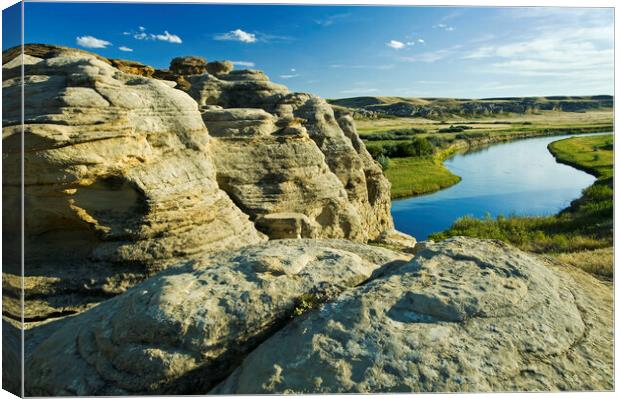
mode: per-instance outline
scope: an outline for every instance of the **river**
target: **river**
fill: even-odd
[[[505,215],[549,215],[554,214],[567,207],[571,201],[579,197],[582,190],[595,181],[593,176],[569,166],[557,163],[547,148],[548,144],[574,135],[531,138],[493,145],[488,147],[476,149],[449,158],[444,163],[449,170],[462,178],[461,182],[449,188],[426,195],[393,201],[392,213],[396,228],[421,240],[425,240],[430,234],[449,228],[455,220],[462,216],[471,215],[477,217]]]

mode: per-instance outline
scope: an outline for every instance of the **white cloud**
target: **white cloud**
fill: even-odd
[[[133,49],[125,46],[121,46],[120,45],[119,50],[126,52],[133,52]]]
[[[425,40],[423,39],[417,39],[417,42],[421,44],[425,44]]]
[[[401,49],[405,47],[406,47],[405,43],[395,40],[391,40],[385,44],[385,45],[394,49]]]
[[[283,79],[289,79],[294,78],[299,76],[299,74],[287,74],[283,75],[280,75],[280,78]]]
[[[231,61],[233,65],[238,66],[244,67],[248,67],[250,68],[255,66],[255,64],[254,62],[246,61]]]
[[[450,32],[455,30],[455,28],[446,24],[442,23],[441,23],[431,26],[435,29],[439,29]]]
[[[109,45],[111,45],[111,43],[105,40],[99,39],[92,36],[80,36],[82,37],[77,37],[76,40],[77,45],[88,48],[105,48]]]
[[[235,30],[221,34],[215,36],[215,40],[238,41],[245,43],[253,43],[257,41],[256,34],[246,32],[240,29]]]
[[[164,41],[172,43],[181,44],[182,40],[179,36],[172,34],[171,35],[168,31],[164,31],[164,34],[160,34],[154,35],[155,39],[160,41]]]
[[[155,34],[146,32],[146,28],[142,26],[139,27],[139,32],[123,32],[124,35],[132,35],[134,39],[139,40],[146,40],[163,41],[176,44],[182,44],[182,39],[178,35],[172,34],[166,30],[164,30],[164,33],[159,34]]]
[[[296,69],[295,68],[291,68],[290,71],[292,72],[296,72]]]

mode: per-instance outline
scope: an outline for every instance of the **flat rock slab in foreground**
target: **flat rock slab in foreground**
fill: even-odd
[[[120,395],[154,393],[204,393],[229,374],[257,344],[289,321],[302,295],[311,301],[320,302],[366,280],[379,268],[402,264],[411,257],[381,248],[337,240],[280,240],[228,252],[163,272],[124,293],[70,319],[31,353],[27,353],[26,378],[26,393],[35,396],[74,395]]]
[[[388,271],[385,275],[346,293],[320,309],[295,320],[259,346],[228,379],[211,392],[224,394],[265,393],[411,392],[606,390],[613,390],[613,364],[612,295],[610,287],[581,272],[543,264],[541,260],[498,242],[461,238],[455,238],[435,244],[431,243],[411,262]]]

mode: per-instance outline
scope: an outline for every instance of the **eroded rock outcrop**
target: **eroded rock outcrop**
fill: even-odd
[[[346,116],[337,120],[330,105],[318,97],[301,93],[290,93],[286,87],[273,83],[262,72],[251,70],[240,70],[216,77],[211,74],[184,77],[190,85],[187,91],[203,109],[203,118],[210,131],[217,132],[213,147],[219,183],[254,221],[270,213],[293,212],[305,214],[317,228],[319,237],[344,238],[362,241],[379,239],[380,235],[394,231],[390,212],[389,183],[376,163],[367,152],[356,131],[352,119]],[[339,188],[344,189],[346,197],[343,202]],[[332,176],[338,180],[334,186]]]
[[[69,49],[36,46],[33,50],[39,57],[25,53],[25,69],[24,182],[25,186],[26,320],[35,320],[75,312],[120,292],[151,274],[179,262],[211,253],[255,243],[266,239],[217,185],[215,170],[208,148],[208,134],[196,104],[186,93],[172,88],[170,83],[122,72],[97,56]],[[3,108],[4,206],[19,211],[19,161],[21,146],[20,103],[20,63],[18,58],[3,65]],[[19,261],[5,269],[3,286],[6,296],[4,313],[19,319]],[[5,226],[19,226],[19,215],[18,211],[5,215]],[[17,235],[9,233],[3,236],[8,247],[18,247]]]
[[[406,261],[409,257],[380,248],[336,240],[282,240],[249,247],[200,260],[183,267],[167,270],[120,295],[70,319],[27,356],[26,392],[30,395],[117,395],[157,393],[204,393],[231,371],[251,349],[267,336],[289,321],[297,305],[297,311],[335,296],[347,288],[360,284],[380,268],[388,269]]]
[[[408,264],[387,270],[385,275],[353,290],[345,292],[336,300],[292,322],[258,347],[231,376],[210,393],[238,394],[249,393],[417,392],[607,390],[613,388],[612,314],[613,298],[610,287],[575,269],[546,265],[539,259],[498,242],[454,237],[441,243],[430,243]]]

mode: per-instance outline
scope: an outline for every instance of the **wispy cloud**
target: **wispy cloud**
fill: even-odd
[[[339,20],[345,19],[352,15],[349,13],[342,13],[340,14],[334,14],[324,18],[315,20],[313,21],[317,24],[324,27],[327,27],[332,25]]]
[[[283,74],[285,75],[280,75],[280,78],[283,79],[290,79],[295,78],[301,75],[297,74]]]
[[[396,59],[400,61],[411,62],[415,62],[432,63],[450,58],[456,55],[459,49],[463,47],[462,45],[456,45],[451,47],[447,48],[430,51],[423,52],[409,56],[400,56]]]
[[[120,46],[118,49],[125,52],[133,52],[133,49],[125,46]]]
[[[352,95],[359,95],[376,93],[380,91],[379,89],[375,88],[352,88],[354,89],[349,89],[340,91],[341,94]]]
[[[382,70],[388,70],[394,68],[394,64],[367,65],[365,64],[330,64],[329,67],[332,68],[355,69],[361,69]]]
[[[613,26],[592,26],[590,27],[572,27],[568,29],[550,29],[546,31],[538,32],[535,36],[506,43],[481,46],[473,49],[462,55],[464,60],[488,60],[488,70],[498,73],[508,73],[523,76],[568,76],[579,77],[580,73],[590,74],[597,73],[612,77],[614,56],[613,49]]]
[[[417,39],[412,39],[408,41],[404,41],[396,40],[392,39],[384,44],[389,47],[394,49],[399,50],[417,45],[425,45],[425,42],[426,43],[424,39],[419,38]]]
[[[434,29],[438,29],[450,32],[450,31],[454,31],[455,29],[454,27],[443,23],[439,23],[432,26]]]
[[[162,41],[177,44],[181,44],[182,40],[180,36],[171,33],[166,30],[162,33],[156,34],[147,32],[145,27],[139,26],[139,31],[127,31],[123,32],[123,35],[131,35],[134,39],[139,40],[145,40]]]
[[[245,43],[253,43],[257,41],[256,34],[247,32],[240,29],[236,29],[225,33],[219,34],[214,37],[215,40],[226,41],[237,41]]]
[[[249,32],[239,29],[235,29],[235,30],[215,35],[213,40],[224,41],[236,41],[249,44],[260,42],[266,43],[279,42],[290,42],[295,40],[295,38],[288,36],[271,34],[257,31]]]
[[[449,82],[445,81],[441,81],[425,80],[418,80],[413,83],[427,85],[437,85],[446,84]]]
[[[255,63],[254,62],[246,61],[231,61],[233,65],[243,67],[248,67],[250,68],[255,67]]]
[[[107,46],[113,44],[108,41],[91,36],[88,35],[86,36],[77,37],[76,40],[77,45],[87,48],[106,48]]]

